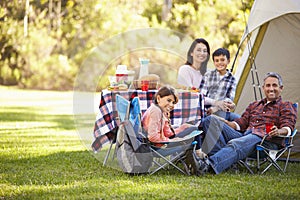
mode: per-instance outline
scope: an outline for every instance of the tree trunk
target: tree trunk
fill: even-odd
[[[27,37],[28,35],[28,20],[29,22],[28,18],[29,20],[28,14],[29,16],[29,7],[30,3],[29,0],[26,0],[25,8],[24,23],[24,37]]]
[[[169,17],[170,11],[172,7],[172,0],[164,0],[164,2],[162,10],[162,21],[167,21]]]

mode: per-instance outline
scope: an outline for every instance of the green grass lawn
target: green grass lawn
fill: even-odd
[[[299,181],[300,163],[290,163],[286,174],[281,174],[273,169],[264,175],[251,175],[242,168],[238,174],[231,170],[219,175],[206,175],[202,177],[190,176],[185,176],[172,169],[160,172],[154,175],[130,176],[110,167],[103,167],[101,160],[103,153],[94,155],[89,148],[90,144],[93,139],[93,128],[95,113],[83,113],[74,117],[72,109],[73,96],[72,92],[28,91],[0,87],[0,135],[1,139],[0,150],[1,154],[0,175],[0,199],[300,199]]]

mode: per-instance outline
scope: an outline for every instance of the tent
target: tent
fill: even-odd
[[[237,65],[231,67],[238,81],[235,100],[237,107],[235,112],[242,113],[249,103],[255,100],[264,97],[263,91],[259,89],[263,82],[263,78],[266,73],[272,71],[277,72],[282,76],[284,88],[282,95],[284,100],[288,100],[300,103],[300,15],[300,0],[256,0],[251,9],[246,28],[240,42],[240,47],[244,46],[243,50],[241,49],[242,55]],[[296,135],[293,156],[300,160],[300,132]],[[300,131],[300,125],[299,110],[296,128]]]

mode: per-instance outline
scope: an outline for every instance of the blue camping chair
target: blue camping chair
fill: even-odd
[[[193,127],[187,130],[190,133],[179,141],[165,142],[160,142],[161,147],[157,146],[157,142],[155,145],[150,142],[147,137],[147,133],[143,130],[141,120],[141,111],[138,97],[135,97],[131,103],[130,115],[129,119],[133,125],[136,135],[136,136],[142,140],[147,140],[148,143],[150,143],[150,149],[152,153],[153,157],[153,164],[148,173],[153,174],[163,169],[168,169],[169,166],[171,166],[179,171],[184,174],[190,175],[189,169],[187,165],[184,160],[184,157],[187,150],[194,148],[196,144],[194,141],[194,137],[202,133],[202,131],[199,131],[197,127]],[[183,165],[183,169],[178,166],[177,163],[181,163]]]
[[[284,138],[284,144],[281,148],[277,149],[270,148],[265,142],[264,144],[264,137],[261,143],[256,146],[256,158],[252,156],[249,157],[244,160],[240,160],[239,163],[240,164],[246,167],[250,173],[254,174],[253,169],[251,168],[256,167],[258,172],[262,174],[266,172],[271,166],[274,166],[278,171],[283,173],[286,171],[288,163],[290,159],[291,148],[294,146],[293,143],[294,136],[298,133],[296,127],[289,136],[279,136]],[[284,167],[283,168],[279,165],[277,161],[282,160],[284,154],[286,154]],[[298,111],[298,103],[294,103],[293,105]],[[261,172],[261,168],[266,165],[267,165],[262,171]],[[252,164],[254,160],[257,163]]]
[[[190,149],[195,147],[194,137],[202,133],[202,131],[196,130],[194,128],[186,131],[190,131],[190,134],[182,139],[181,141],[167,142],[161,143],[164,147],[158,147],[153,144],[150,145],[150,149],[154,158],[152,167],[149,170],[149,174],[153,174],[157,172],[162,169],[168,169],[169,166],[172,166],[179,171],[184,174],[190,175],[188,167],[184,161],[184,156],[187,149]],[[140,103],[138,97],[134,97],[131,102],[126,99],[120,95],[116,95],[116,102],[118,114],[120,122],[122,122],[128,119],[131,123],[133,127],[136,138],[144,142],[149,142],[147,138],[147,134],[142,130],[141,115]],[[104,160],[103,165],[107,164],[106,163],[114,143],[112,142]],[[183,169],[177,166],[178,161],[183,164]],[[114,151],[114,156],[116,153]]]
[[[268,163],[267,167],[265,167],[261,174],[265,173],[271,166],[273,166],[279,171],[283,173],[285,172],[289,161],[291,149],[294,145],[293,146],[293,141],[294,137],[297,133],[297,129],[294,129],[291,134],[292,135],[286,136],[282,136],[280,137],[284,137],[284,146],[281,148],[277,150],[271,149],[265,146],[264,143],[259,144],[256,146],[257,154],[257,168],[259,172],[261,169],[261,167],[264,163]],[[277,162],[286,152],[287,154],[285,160],[284,168],[281,167]],[[260,156],[260,152],[264,152],[267,156],[266,159],[261,162]],[[298,103],[294,103],[293,105],[298,111]]]

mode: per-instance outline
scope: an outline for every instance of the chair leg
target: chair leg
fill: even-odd
[[[277,157],[273,158],[269,155],[267,151],[264,150],[268,157],[267,159],[271,162],[270,163],[261,173],[262,174],[266,172],[271,166],[273,166],[279,171],[283,173],[284,173],[284,171],[279,165],[276,161],[278,160],[285,151],[280,151],[276,153],[278,153],[280,154],[275,156]]]
[[[166,162],[165,163],[161,165],[149,174],[151,174],[151,175],[163,168],[168,165],[171,165],[178,170],[184,174],[188,174],[186,172],[181,169],[173,163],[174,160],[179,158],[179,157],[183,155],[183,153],[181,153],[177,155],[173,158],[170,160],[167,159],[156,151],[153,151],[153,153],[157,154],[162,159]]]
[[[278,171],[283,172],[284,172],[281,167],[280,167],[276,161],[277,160],[270,159],[269,157],[269,159],[271,163],[260,173],[262,174],[266,172],[271,166],[274,166]]]
[[[257,150],[257,169],[258,173],[260,169],[260,152],[261,151]]]
[[[180,161],[184,167],[184,168],[186,172],[186,174],[190,176],[191,174],[187,165],[181,158]]]
[[[288,150],[288,154],[286,158],[284,169],[283,171],[286,172],[286,170],[289,160],[291,149],[290,147]]]
[[[243,161],[244,160],[240,160],[239,162],[238,160],[238,164],[242,166],[242,167],[246,167],[247,170],[252,174],[254,174],[253,170],[251,169],[247,162],[247,160]]]
[[[111,148],[112,150],[113,142],[111,142],[110,146],[107,153],[106,154],[105,158],[103,162],[103,166],[105,166],[107,161],[110,154]]]

